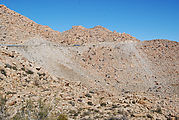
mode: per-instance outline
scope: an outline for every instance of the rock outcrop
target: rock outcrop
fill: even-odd
[[[55,31],[50,28],[47,26],[40,25],[34,22],[26,17],[15,12],[11,10],[5,6],[4,5],[0,5],[0,32],[0,43],[7,44],[16,44],[23,43],[27,40],[33,37],[39,36],[49,40],[52,41],[58,41],[58,40],[60,36],[60,32]]]
[[[115,41],[116,41],[132,39],[136,40],[137,39],[133,37],[128,34],[122,33],[112,32],[105,28],[101,26],[97,26],[93,28],[89,29],[87,29],[81,26],[73,26],[71,30],[66,31],[60,34],[60,32],[52,30],[52,29],[47,26],[41,25],[34,22],[26,17],[19,14],[11,10],[2,4],[0,7],[0,19],[1,23],[0,30],[1,30],[0,37],[0,43],[9,44],[11,43],[14,44],[24,43],[27,40],[34,37],[42,37],[50,41],[51,41],[67,45],[72,44],[81,44],[93,42]]]
[[[134,37],[130,35],[125,33],[121,33],[113,32],[101,26],[97,26],[93,28],[88,29],[81,26],[73,26],[72,29],[66,31],[62,33],[61,34],[63,41],[61,41],[61,43],[65,43],[69,45],[74,44],[82,45],[88,43],[93,43],[106,42],[123,41],[130,40],[135,41],[139,41]]]

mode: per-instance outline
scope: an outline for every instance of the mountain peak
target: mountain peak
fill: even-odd
[[[100,25],[98,25],[92,28],[96,29],[94,28],[100,28],[104,29],[104,27]]]
[[[90,29],[101,30],[105,30],[106,31],[111,32],[111,31],[104,27],[100,25],[98,25]]]
[[[0,3],[0,8],[7,8],[5,5],[1,5]]]
[[[72,29],[86,29],[86,28],[80,25],[78,26],[72,26]]]

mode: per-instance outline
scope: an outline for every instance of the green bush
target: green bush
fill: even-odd
[[[50,105],[46,105],[40,98],[40,100],[36,102],[31,100],[27,100],[22,106],[22,108],[18,110],[16,114],[10,119],[13,120],[68,120],[67,115],[63,114],[57,115],[58,114],[54,114],[50,113],[52,112],[52,107]],[[9,120],[10,118],[10,114],[6,111],[8,111],[6,105],[7,100],[6,97],[4,97],[0,96],[0,120]]]
[[[26,105],[25,103],[24,107],[21,108],[12,119],[13,120],[33,120],[31,119],[36,120],[68,120],[66,115],[62,114],[59,114],[61,115],[54,117],[56,116],[53,116],[50,114],[52,110],[52,107],[51,107],[47,105],[40,99],[37,103],[37,104],[36,106],[34,102],[30,100],[26,101]]]
[[[57,119],[58,120],[68,120],[67,115],[63,114],[60,114]]]
[[[6,119],[9,114],[7,113],[7,109],[6,104],[7,100],[6,97],[0,96],[0,120],[2,120]]]

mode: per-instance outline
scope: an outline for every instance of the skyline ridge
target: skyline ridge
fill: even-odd
[[[112,31],[116,30],[118,32],[122,33],[124,32],[132,35],[141,40],[164,39],[172,40],[175,41],[179,41],[179,34],[178,29],[179,25],[178,23],[179,19],[179,15],[177,14],[179,1],[175,0],[164,0],[166,1],[159,0],[155,1],[155,0],[146,1],[136,0],[135,1],[129,0],[123,1],[119,0],[105,1],[89,1],[73,0],[75,1],[68,0],[64,1],[64,0],[59,1],[55,0],[52,2],[42,2],[41,0],[37,1],[32,0],[27,2],[20,0],[15,2],[9,0],[3,1],[1,0],[0,3],[5,5],[21,14],[42,25],[46,25],[57,31],[62,32],[67,30],[71,28],[71,26],[77,25],[81,25],[86,28],[90,28],[99,25],[103,26],[108,29]]]

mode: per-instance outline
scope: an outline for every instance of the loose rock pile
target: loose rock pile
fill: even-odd
[[[113,96],[102,91],[90,91],[86,88],[79,82],[74,82],[65,80],[62,78],[56,78],[50,75],[42,68],[37,66],[26,59],[17,53],[13,51],[9,51],[8,48],[1,48],[0,53],[1,57],[0,68],[1,73],[0,74],[1,82],[0,80],[1,88],[1,95],[6,96],[7,101],[6,105],[9,111],[11,117],[17,113],[20,108],[24,106],[28,100],[34,101],[37,105],[37,101],[41,99],[47,104],[53,107],[53,110],[49,113],[58,114],[58,112],[67,114],[69,118],[76,119],[112,119],[116,118],[120,119],[142,119],[159,118],[163,119],[175,117],[177,112],[177,108],[173,105],[177,103],[177,99],[173,96],[173,98],[164,98],[166,99],[155,97],[153,94],[147,95],[144,93],[132,93],[124,91],[119,94],[119,96]]]

